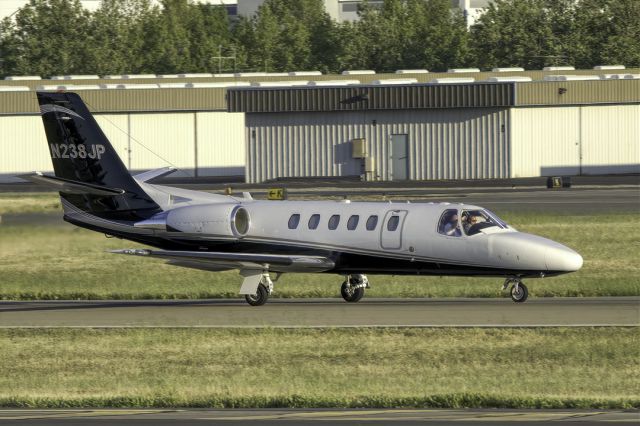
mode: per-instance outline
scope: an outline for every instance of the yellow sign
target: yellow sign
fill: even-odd
[[[268,194],[267,199],[270,200],[285,200],[286,198],[286,189],[284,188],[274,188],[268,190]]]

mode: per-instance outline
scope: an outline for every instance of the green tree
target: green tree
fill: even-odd
[[[3,38],[2,47],[5,52],[8,65],[5,72],[12,74],[26,75],[31,74],[46,76],[61,74],[84,73],[88,71],[89,57],[86,42],[90,35],[90,14],[82,6],[78,0],[30,0],[30,2],[18,11],[15,16],[15,23],[3,23]]]
[[[411,5],[407,19],[410,26],[415,28],[413,36],[405,48],[404,59],[404,66],[408,68],[422,67],[432,70],[445,70],[452,67],[461,67],[469,64],[469,34],[464,17],[459,9],[450,10],[450,1],[446,0],[411,0],[407,3]]]
[[[14,74],[17,66],[17,62],[20,53],[18,48],[19,43],[13,22],[8,18],[4,18],[0,23],[0,76],[4,76]]]
[[[195,72],[209,72],[213,71],[214,62],[213,57],[218,55],[220,48],[230,46],[231,40],[228,18],[224,7],[197,3],[187,0],[163,0],[159,16],[151,16],[145,21],[144,30],[147,37],[144,48],[146,55],[146,67],[160,73]]]
[[[520,66],[530,69],[537,69],[547,64],[550,56],[557,55],[550,16],[542,0],[494,0],[471,29],[471,42],[475,56],[476,65],[486,68],[502,66]]]
[[[149,0],[102,0],[101,5],[92,16],[91,23],[91,37],[89,41],[91,61],[91,72],[103,74],[134,73],[146,71],[142,53],[145,39],[144,21],[159,12],[156,7],[152,7]]]
[[[576,6],[575,23],[576,29],[574,37],[576,41],[575,48],[576,65],[580,67],[588,67],[604,64],[622,64],[632,67],[640,67],[640,3],[636,0],[583,0]]]
[[[433,70],[441,70],[449,67],[465,65],[468,57],[468,35],[465,22],[461,13],[456,10],[451,11],[449,0],[385,0],[381,7],[364,2],[359,10],[360,20],[352,25],[342,26],[350,34],[343,49],[343,67],[348,68],[361,67],[370,68],[380,71],[391,71],[401,68],[427,68]]]
[[[331,50],[330,44],[335,38],[336,25],[325,11],[321,0],[267,0],[260,7],[254,17],[249,20],[241,20],[234,31],[236,38],[244,47],[247,66],[256,70],[267,71],[286,71],[296,69],[309,69],[314,68],[329,69],[335,55]]]

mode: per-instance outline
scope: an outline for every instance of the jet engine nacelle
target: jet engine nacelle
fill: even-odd
[[[221,203],[219,204],[213,204],[190,206],[169,211],[166,220],[166,226],[168,231],[178,231],[188,233],[202,233],[212,237],[224,237],[234,239],[242,238],[248,232],[250,224],[250,219],[249,214],[245,208],[238,204],[234,203]]]

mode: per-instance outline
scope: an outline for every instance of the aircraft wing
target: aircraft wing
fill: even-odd
[[[266,270],[274,272],[320,272],[332,269],[336,265],[332,259],[322,256],[296,255],[279,255],[244,253],[214,252],[184,251],[172,251],[141,249],[125,249],[121,250],[112,250],[111,253],[150,257],[164,259],[175,265],[206,270],[216,271],[232,269],[249,270]]]

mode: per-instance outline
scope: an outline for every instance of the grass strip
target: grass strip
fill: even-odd
[[[1,225],[0,230],[0,300],[110,299],[203,299],[221,297],[236,297],[242,279],[236,271],[213,273],[169,266],[158,260],[137,258],[110,254],[106,250],[141,246],[124,240],[106,239],[103,235],[75,227]],[[635,257],[640,243],[640,219],[634,214],[588,215],[572,215],[560,216],[553,214],[505,213],[504,217],[519,230],[547,237],[572,247],[582,254],[585,260],[583,268],[578,272],[558,277],[526,280],[532,297],[573,296],[582,297],[599,296],[640,296],[640,265]],[[495,278],[392,276],[369,276],[372,287],[366,297],[508,297],[500,288],[501,279]],[[335,275],[321,274],[285,274],[276,284],[274,297],[339,297],[339,286],[343,278]]]
[[[0,193],[0,215],[7,214],[42,213],[53,213],[58,212],[62,215],[62,209],[60,199],[57,192],[35,192],[31,193],[15,192]]]
[[[483,329],[319,329],[315,330],[245,329],[82,329],[10,329],[0,330],[0,405],[8,407],[52,408],[61,407],[373,407],[496,408],[640,408],[640,327],[631,328]]]
[[[231,408],[414,408],[453,409],[476,408],[522,409],[640,409],[640,399],[627,398],[613,399],[544,397],[517,398],[500,395],[466,394],[450,394],[428,395],[416,397],[403,397],[362,395],[342,398],[295,395],[255,397],[231,397],[223,395],[215,395],[199,399],[190,399],[168,398],[163,396],[142,398],[130,397],[80,398],[72,399],[36,398],[0,398],[0,407],[9,408],[67,409],[76,408],[210,408],[214,409]]]

